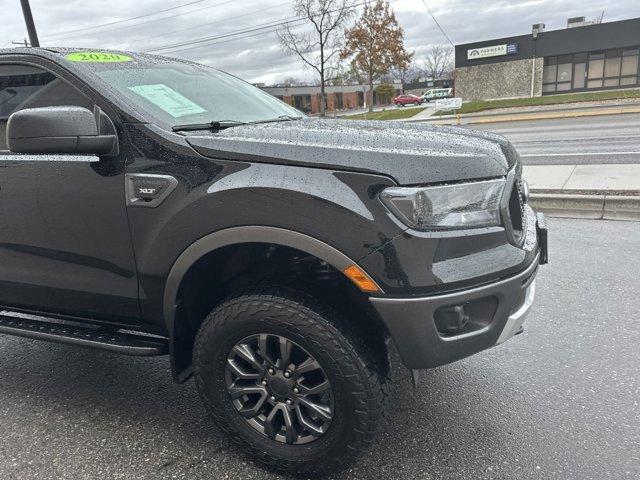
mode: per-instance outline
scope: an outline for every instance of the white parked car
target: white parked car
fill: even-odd
[[[425,102],[442,98],[449,98],[453,96],[453,88],[438,88],[436,89],[431,89],[425,92],[422,97]]]

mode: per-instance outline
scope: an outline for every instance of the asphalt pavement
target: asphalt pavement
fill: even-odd
[[[626,114],[544,120],[501,122],[469,125],[468,128],[490,131],[504,135],[514,144],[520,153],[525,164],[533,165],[592,164],[617,164],[640,163],[640,114]]]
[[[539,269],[537,303],[527,321],[525,332],[499,347],[424,374],[418,390],[411,387],[408,373],[396,361],[393,369],[392,410],[374,449],[356,466],[336,478],[340,480],[394,479],[640,479],[640,323],[638,317],[640,254],[640,223],[550,219],[550,264]],[[210,424],[191,381],[183,386],[172,384],[167,358],[133,358],[4,336],[0,340],[0,479],[45,479],[272,479],[283,478],[261,470],[245,458]]]

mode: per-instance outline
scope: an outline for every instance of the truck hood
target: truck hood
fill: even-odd
[[[363,121],[318,119],[299,120],[239,126],[216,132],[202,131],[185,133],[188,142],[198,153],[212,158],[291,165],[380,174],[392,177],[399,185],[412,185],[503,176],[518,159],[518,154],[507,140],[498,135],[454,127],[444,127],[401,122]]]

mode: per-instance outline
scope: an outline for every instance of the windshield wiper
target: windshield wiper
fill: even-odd
[[[269,123],[285,121],[290,121],[302,119],[303,117],[300,116],[282,115],[281,116],[271,119],[264,120],[251,122],[253,124]]]
[[[222,120],[218,121],[214,121],[207,123],[203,123],[199,124],[197,123],[191,124],[175,125],[171,128],[174,132],[183,131],[210,130],[219,130],[242,125],[247,125],[247,122],[238,121],[234,120]]]
[[[300,116],[284,115],[271,119],[247,122],[232,120],[227,120],[213,121],[208,123],[176,125],[172,127],[173,132],[184,131],[209,130],[219,130],[233,127],[243,125],[268,123],[297,120],[304,118]]]

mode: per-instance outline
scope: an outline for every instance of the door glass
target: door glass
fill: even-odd
[[[52,74],[47,73],[35,68],[27,66],[0,66],[0,118],[7,120],[9,115],[18,109],[23,102],[35,93],[41,90],[55,78]]]
[[[570,82],[572,79],[572,67],[573,67],[572,63],[558,64],[557,79],[558,82]]]
[[[54,75],[41,69],[20,65],[0,65],[0,151],[7,149],[6,138],[6,124],[10,115],[15,112],[27,108],[32,108],[54,106],[79,106],[91,109],[92,105],[89,99],[76,89]]]
[[[585,81],[586,63],[580,63],[574,65],[574,69],[573,86],[574,89],[581,89],[585,87]]]
[[[556,81],[556,77],[557,65],[545,65],[544,68],[543,79],[543,83],[553,83]]]

